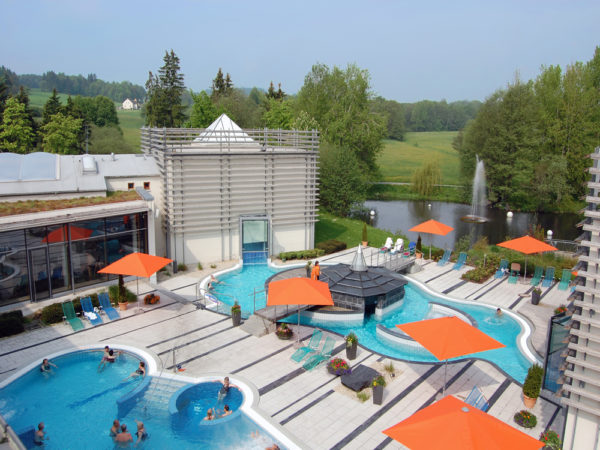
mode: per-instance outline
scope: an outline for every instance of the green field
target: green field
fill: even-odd
[[[398,182],[411,182],[413,172],[427,162],[433,160],[438,160],[442,174],[442,184],[459,185],[459,159],[458,152],[453,149],[451,143],[459,132],[408,132],[405,141],[384,140],[384,148],[378,159],[382,177],[381,181]]]
[[[140,128],[145,124],[140,110],[126,111],[128,110],[118,110],[117,114],[120,126],[123,132],[123,138],[128,145],[138,153],[140,150]]]
[[[30,101],[30,106],[42,109],[45,104],[48,100],[52,94],[52,92],[44,92],[39,89],[35,88],[29,88],[28,92]],[[60,99],[62,104],[66,104],[67,99],[69,94],[63,94],[57,93]]]

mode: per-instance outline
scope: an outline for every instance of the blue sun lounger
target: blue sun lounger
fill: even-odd
[[[546,272],[542,281],[542,287],[550,287],[554,278],[555,268],[550,266],[546,268]]]
[[[536,286],[540,283],[543,273],[543,268],[539,266],[536,266],[535,271],[535,272],[530,283],[531,285]]]
[[[84,328],[82,321],[77,316],[75,312],[73,304],[70,300],[66,302],[62,303],[62,308],[65,320],[68,321],[74,331],[80,330]]]
[[[94,326],[98,325],[103,323],[103,321],[100,317],[99,314],[95,313],[93,305],[90,297],[80,298],[80,301],[84,315],[90,322]]]
[[[444,266],[448,261],[451,255],[452,251],[453,250],[445,250],[443,255],[441,259],[438,261],[437,265],[440,266]]]
[[[322,338],[322,333],[319,329],[315,329],[311,338],[308,345],[298,348],[291,357],[291,359],[299,363],[305,356],[311,353],[317,352]]]
[[[326,339],[322,349],[320,353],[316,353],[308,358],[303,365],[303,368],[308,371],[312,370],[331,357],[331,353],[333,349],[335,342],[329,335]]]
[[[558,286],[558,290],[567,290],[568,287],[571,280],[571,271],[568,269],[563,269],[561,280]]]
[[[113,307],[111,305],[108,293],[107,292],[103,292],[99,294],[99,302],[102,309],[106,314],[110,320],[115,320],[120,318],[118,311]]]
[[[503,278],[508,269],[508,260],[506,259],[501,259],[501,261],[498,269],[494,275],[494,278],[498,279]]]
[[[465,263],[467,258],[467,253],[463,252],[461,252],[457,261],[454,265],[453,268],[453,270],[460,270]]]
[[[465,399],[465,403],[466,403],[484,412],[486,412],[489,408],[489,404],[487,400],[483,394],[476,385],[474,386],[469,396]]]

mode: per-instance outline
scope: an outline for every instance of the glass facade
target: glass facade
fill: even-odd
[[[76,222],[4,232],[0,232],[0,304],[6,304],[29,299],[33,301],[41,300],[63,292],[116,278],[116,275],[98,274],[98,270],[132,252],[147,252],[147,213],[137,213]]]

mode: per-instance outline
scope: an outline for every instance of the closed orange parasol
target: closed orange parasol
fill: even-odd
[[[417,412],[403,421],[382,432],[413,450],[427,449],[464,450],[529,449],[533,450],[543,447],[544,443],[512,427],[498,419],[486,413],[451,396],[447,396],[435,403]]]
[[[143,253],[136,252],[127,255],[102,269],[97,272],[102,273],[133,276],[140,277],[149,277],[173,260],[170,259]],[[138,311],[140,311],[139,304],[139,291],[138,280],[136,277],[136,288],[138,296]]]
[[[505,345],[497,341],[473,326],[455,316],[451,316],[395,325],[411,337],[434,355],[440,361],[446,360],[445,368],[445,379],[448,359],[484,351],[505,347]],[[444,380],[443,393],[445,393],[446,382]]]
[[[327,282],[301,277],[291,278],[274,281],[269,283],[268,288],[267,306],[280,305],[298,305],[298,329],[300,324],[299,305],[314,305],[329,306],[333,305],[333,301],[329,287]],[[297,332],[297,341],[299,338],[299,333]]]
[[[53,243],[64,242],[68,240],[68,226],[64,225],[59,228],[54,230],[47,234],[45,238],[41,241],[44,243]],[[70,230],[71,234],[71,240],[77,240],[89,238],[93,233],[94,230],[73,226],[72,225]]]
[[[546,243],[527,235],[519,238],[514,239],[497,244],[497,246],[517,251],[526,255],[550,251],[556,251],[556,248]],[[525,258],[525,277],[526,279],[527,262],[527,258]]]
[[[454,228],[432,219],[427,221],[413,227],[409,231],[413,232],[431,234],[439,235],[444,236],[450,232],[454,230]],[[429,259],[431,259],[431,239],[430,242],[430,246]]]

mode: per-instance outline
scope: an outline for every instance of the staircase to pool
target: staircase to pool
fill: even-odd
[[[140,396],[135,399],[135,403],[126,415],[132,419],[143,420],[149,416],[165,418],[169,418],[169,402],[173,394],[182,387],[189,383],[173,379],[157,377],[152,377],[149,385]]]

